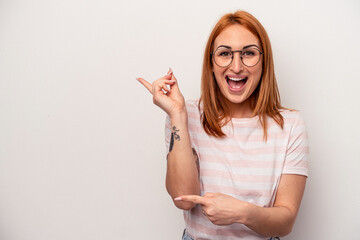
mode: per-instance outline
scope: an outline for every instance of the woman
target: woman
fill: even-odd
[[[220,19],[212,31],[207,43],[204,58],[201,87],[201,98],[197,101],[185,101],[179,89],[178,83],[172,71],[152,84],[141,78],[137,78],[153,95],[153,102],[167,113],[166,141],[169,148],[167,167],[166,186],[177,207],[184,210],[184,217],[187,225],[182,239],[279,239],[271,236],[284,236],[290,233],[297,215],[304,190],[308,171],[307,165],[308,149],[306,132],[304,123],[298,112],[286,109],[281,106],[275,76],[270,42],[262,25],[250,13],[239,11],[232,14],[226,14]]]

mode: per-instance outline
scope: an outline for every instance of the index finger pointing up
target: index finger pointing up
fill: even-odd
[[[194,203],[203,205],[207,205],[207,203],[206,198],[202,197],[203,196],[193,195],[184,195],[179,197],[178,197],[173,200],[178,201],[185,201]]]

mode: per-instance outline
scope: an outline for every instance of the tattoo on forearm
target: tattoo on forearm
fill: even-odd
[[[192,147],[193,158],[194,156],[194,161],[195,161],[198,173],[199,176],[200,172],[199,159],[199,158],[195,149],[193,148]]]
[[[170,152],[172,151],[174,143],[174,140],[180,141],[180,137],[177,133],[180,131],[175,127],[177,126],[173,126],[172,129],[170,142],[169,151]]]

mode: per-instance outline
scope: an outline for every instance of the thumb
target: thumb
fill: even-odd
[[[179,88],[177,80],[175,76],[174,75],[174,74],[171,69],[168,71],[171,71],[171,80],[174,80],[175,81],[174,84],[173,83],[171,87],[174,88],[178,89],[179,91]]]

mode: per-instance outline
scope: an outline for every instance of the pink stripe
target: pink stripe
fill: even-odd
[[[297,159],[293,160],[286,160],[286,167],[293,167],[308,168],[308,161],[302,160],[304,159],[298,160],[300,159]]]
[[[236,140],[236,141],[249,143],[250,142],[262,142],[264,141],[263,137],[263,133],[262,129],[254,128],[259,130],[257,134],[253,133],[249,136],[249,132],[245,132],[241,134],[236,134],[235,132],[234,136],[231,136],[232,139]],[[270,128],[269,128],[267,141],[269,142],[273,140],[273,139],[278,140],[287,140],[289,136],[290,132],[289,130],[283,130],[281,133],[277,132],[272,133]],[[207,134],[204,132],[202,125],[199,125],[190,123],[188,124],[189,130],[193,133]],[[306,138],[306,136],[301,136],[301,138]],[[252,128],[247,128],[247,130],[250,130]],[[215,140],[215,141],[220,139],[212,139]]]
[[[221,178],[234,180],[235,182],[250,183],[274,183],[277,177],[273,176],[253,175],[241,175],[231,174],[231,175],[227,172],[216,170],[201,169],[201,176],[204,177],[210,177],[217,178],[221,177]]]
[[[259,143],[264,141],[263,137],[263,133],[261,130],[261,134],[256,134],[258,135],[253,134],[249,136],[249,134],[248,133],[240,134],[236,134],[234,137],[235,140],[241,142],[245,143],[254,142],[259,142]],[[268,143],[269,142],[274,139],[279,140],[287,139],[289,135],[289,132],[287,131],[283,131],[281,135],[277,133],[273,133],[268,132],[267,139]]]
[[[308,154],[309,152],[309,147],[307,146],[299,146],[295,148],[296,149],[290,150],[287,152],[288,155],[293,154]]]
[[[203,162],[220,163],[225,163],[223,162],[229,163],[232,167],[253,168],[280,168],[282,167],[283,161],[276,161],[272,160],[272,159],[268,161],[262,160],[246,160],[240,159],[230,160],[227,158],[223,157],[219,157],[212,155],[205,154],[201,154],[200,158],[202,163]]]
[[[298,131],[302,131],[300,132],[297,134],[296,134],[290,138],[293,142],[294,141],[297,139],[307,139],[307,132],[303,132],[305,131],[301,128],[296,130]]]
[[[219,193],[228,194],[247,197],[261,197],[268,198],[272,196],[271,191],[273,190],[270,188],[267,190],[246,189],[245,190],[238,187],[222,186],[212,184],[208,184],[206,183],[202,185],[205,192]]]
[[[237,153],[241,153],[250,155],[263,154],[272,154],[283,153],[287,150],[286,146],[278,146],[253,148],[251,149],[246,148],[242,148],[239,146],[224,145],[224,143],[220,143],[218,144],[214,142],[206,140],[202,140],[198,139],[198,145],[202,148],[215,148],[223,152],[232,153],[236,154]]]

